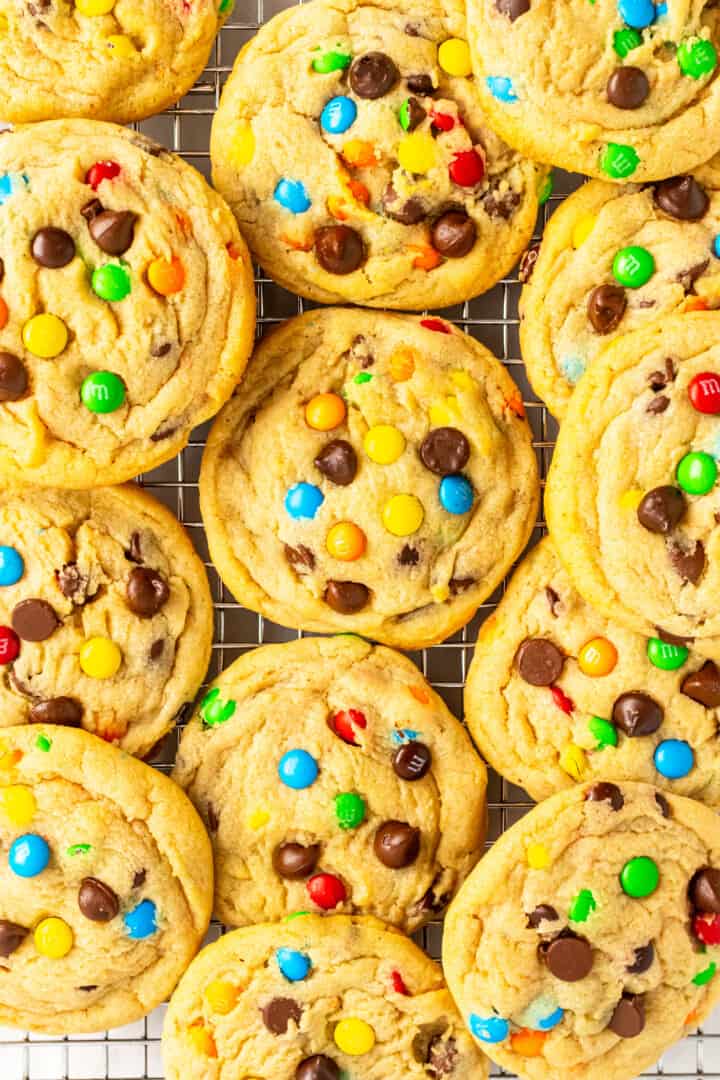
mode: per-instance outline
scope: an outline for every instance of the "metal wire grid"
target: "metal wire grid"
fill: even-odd
[[[96,1035],[54,1038],[0,1028],[0,1080],[163,1080],[160,1043],[165,1006],[133,1025]],[[209,555],[199,509],[198,474],[208,425],[195,431],[187,448],[175,459],[139,479],[142,484],[173,511],[187,529],[207,568],[215,607],[215,635],[208,683],[238,657],[261,644],[290,640],[299,635],[240,607],[223,585]],[[172,109],[137,125],[138,129],[183,156],[209,179],[209,131],[222,87],[239,50],[269,18],[290,4],[285,0],[240,0],[214,45],[210,64],[188,95]],[[521,285],[513,274],[483,296],[443,311],[442,315],[484,343],[504,362],[522,391],[544,484],[557,430],[555,422],[529,387],[520,357],[517,304]],[[496,605],[504,589],[504,584],[482,607],[469,625],[439,646],[409,654],[455,714],[462,717],[462,689],[479,627]],[[720,1080],[720,1009],[697,1035],[688,1038],[664,1056],[656,1068],[643,1076]],[[526,793],[490,771],[488,794],[489,822],[488,846],[533,805]],[[258,271],[256,278],[259,337],[269,327],[313,306],[274,283]],[[558,203],[581,183],[583,178],[555,172],[555,191],[541,213],[535,239],[539,239],[543,226]],[[437,920],[418,934],[418,941],[431,957],[439,959],[443,925]],[[177,731],[166,742],[154,764],[166,773],[173,766],[178,740]],[[545,531],[541,515],[534,530],[533,542]],[[213,941],[224,929],[214,923],[207,938]],[[495,1068],[492,1075],[508,1075]]]

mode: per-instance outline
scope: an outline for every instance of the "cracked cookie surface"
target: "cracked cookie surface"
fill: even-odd
[[[0,727],[24,723],[59,723],[82,727],[130,752],[143,757],[170,730],[180,709],[194,698],[208,667],[213,633],[212,603],[204,568],[182,527],[165,507],[139,488],[129,486],[78,492],[43,489],[7,490],[0,495]]]
[[[303,914],[288,922],[258,925],[232,932],[204,950],[191,965],[171,1001],[163,1033],[163,1057],[169,1080],[199,1080],[212,1074],[234,1079],[249,1076],[271,1080],[335,1080],[350,1074],[358,1080],[394,1080],[398,1077],[482,1080],[488,1076],[487,1060],[465,1031],[437,965],[411,941],[372,918],[337,916],[325,918]]]
[[[239,391],[218,418],[209,437],[200,477],[201,507],[214,563],[239,602],[285,625],[325,632],[353,631],[391,645],[413,648],[443,640],[470,619],[481,602],[492,592],[526,542],[534,520],[538,491],[537,468],[519,391],[501,364],[479,343],[444,321],[330,308],[288,321],[260,343]]]
[[[173,457],[186,445],[192,427],[213,415],[230,395],[252,347],[255,305],[250,259],[230,211],[197,172],[179,158],[132,131],[93,121],[52,121],[20,128],[0,139],[0,474],[31,483],[80,488],[124,481]]]
[[[274,17],[240,53],[214,119],[211,146],[214,182],[233,209],[254,255],[275,280],[304,296],[324,302],[350,301],[370,306],[419,309],[461,302],[490,288],[511,269],[531,235],[546,172],[508,148],[487,125],[471,72],[463,6],[455,1],[442,5],[433,0],[364,3],[360,0],[323,0],[309,8],[297,6]]]
[[[561,1076],[577,1080],[631,1080],[708,1015],[720,996],[720,868],[716,812],[690,799],[664,795],[646,784],[600,782],[579,786],[548,799],[502,835],[468,879],[450,909],[445,926],[442,961],[450,989],[471,1032],[495,1062],[526,1080],[548,1080]]]
[[[216,867],[215,915],[225,924],[236,925],[278,919],[298,909],[368,913],[411,931],[441,911],[480,855],[485,833],[486,770],[461,726],[409,660],[399,654],[352,637],[337,636],[262,647],[240,658],[215,681],[183,734],[173,778],[185,789],[206,821],[214,847]]]
[[[55,1034],[86,1033],[126,1024],[145,1016],[170,993],[200,944],[209,922],[212,897],[212,856],[207,836],[191,804],[173,783],[158,772],[87,733],[49,725],[0,730],[0,965],[3,987],[0,1015],[1,1024]]]

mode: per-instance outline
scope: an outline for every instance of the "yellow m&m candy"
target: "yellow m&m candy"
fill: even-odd
[[[316,430],[324,431],[331,430],[343,423],[346,413],[346,407],[344,401],[335,393],[321,393],[313,397],[307,404],[305,410],[305,417],[307,425]]]
[[[106,40],[106,46],[117,56],[121,58],[131,58],[137,55],[138,51],[129,37],[125,35],[111,35]]]
[[[85,641],[80,650],[79,659],[81,668],[85,674],[92,678],[105,679],[113,677],[120,668],[122,661],[122,653],[118,646],[109,639],[101,637],[93,637]]]
[[[341,1020],[336,1026],[334,1033],[334,1040],[339,1049],[344,1053],[353,1056],[359,1056],[369,1053],[375,1045],[375,1034],[373,1028],[364,1021],[357,1018],[349,1018]]]
[[[587,675],[596,677],[608,675],[617,664],[618,656],[617,649],[610,641],[601,637],[590,640],[582,647],[578,655],[578,663],[582,672]]]
[[[595,215],[587,213],[581,216],[574,225],[572,232],[572,244],[575,249],[579,248],[588,238],[593,230],[597,220]]]
[[[18,785],[14,785],[0,789],[0,809],[11,823],[18,826],[25,826],[31,822],[36,812],[37,804],[32,790],[24,786]]]
[[[27,350],[40,358],[51,359],[62,353],[66,346],[68,338],[67,328],[60,318],[51,314],[45,313],[34,316],[24,324],[22,334],[23,342]]]
[[[408,494],[398,494],[388,500],[383,509],[383,523],[387,531],[397,536],[406,536],[418,531],[424,519],[424,511],[422,503],[416,496]]]
[[[583,749],[575,744],[569,743],[563,750],[559,758],[559,766],[573,779],[579,781],[581,778],[587,766],[587,760]]]
[[[67,955],[73,947],[74,939],[73,932],[66,922],[60,918],[55,916],[42,919],[34,931],[34,941],[37,952],[52,959],[60,959]]]
[[[394,351],[388,362],[389,372],[392,379],[396,382],[406,381],[412,377],[415,369],[415,352],[410,348],[402,347]]]
[[[113,9],[115,5],[115,0],[75,0],[75,6],[77,11],[81,14],[87,16],[99,16],[109,14]]]
[[[385,465],[392,464],[401,456],[405,448],[405,439],[401,432],[394,426],[382,424],[370,428],[364,438],[364,449],[369,458],[375,463]]]
[[[351,522],[341,522],[331,527],[327,535],[326,542],[327,551],[332,557],[344,561],[353,561],[361,557],[365,552],[367,543],[365,534],[358,526]]]
[[[195,1025],[188,1030],[188,1036],[193,1047],[196,1052],[205,1056],[214,1058],[217,1057],[217,1050],[214,1038],[209,1030],[205,1027],[201,1025]]]
[[[437,149],[435,141],[430,134],[423,132],[414,132],[401,139],[398,145],[397,155],[400,166],[408,172],[419,174],[425,174],[433,168],[437,161]]]
[[[550,856],[545,846],[539,843],[533,843],[528,846],[526,853],[527,862],[529,867],[536,870],[546,869],[550,864],[551,861]]]
[[[438,49],[438,61],[441,68],[450,76],[467,77],[472,74],[472,67],[468,43],[464,40],[457,38],[452,38],[443,42]]]
[[[227,981],[221,980],[215,980],[206,987],[204,995],[206,1001],[208,1005],[213,1012],[221,1015],[225,1015],[232,1011],[236,1004],[239,996],[239,992],[237,988]]]
[[[235,132],[230,147],[230,156],[232,164],[237,167],[242,167],[250,163],[255,153],[256,140],[251,125],[248,121],[242,120],[236,125]]]

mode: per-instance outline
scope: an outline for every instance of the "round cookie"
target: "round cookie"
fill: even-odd
[[[694,169],[720,149],[720,84],[717,79],[720,16],[713,0],[695,0],[691,3],[654,3],[650,0],[604,0],[589,7],[586,0],[470,0],[468,7],[469,38],[477,86],[485,112],[500,136],[522,153],[565,169],[616,182],[657,180]]]
[[[525,544],[535,519],[538,489],[537,468],[520,393],[504,368],[482,345],[441,319],[364,313],[356,309],[324,309],[290,320],[260,343],[240,389],[212,427],[200,476],[201,507],[214,563],[239,602],[284,625],[322,632],[351,631],[403,648],[417,648],[443,640],[466,623],[500,581]]]
[[[720,628],[720,500],[716,481],[720,439],[720,313],[701,312],[672,316],[648,328],[621,337],[599,355],[575,391],[559,435],[546,489],[545,512],[558,555],[583,598],[611,619],[650,638],[661,629],[706,655],[717,653]]]
[[[442,910],[481,854],[485,831],[486,770],[462,727],[407,658],[348,634],[329,638],[311,638],[259,648],[235,661],[213,684],[183,734],[173,778],[185,789],[205,820],[213,842],[216,868],[215,914],[223,923],[235,926],[278,918],[299,909],[369,913],[412,932]]]
[[[545,538],[518,568],[496,612],[483,624],[467,678],[465,694],[465,719],[476,743],[491,766],[539,801],[559,790],[590,779],[643,780],[720,808],[720,753],[717,736],[720,713],[720,673],[717,664],[676,643],[663,641],[657,632],[648,639],[597,613],[579,596],[557,558],[551,541]]]
[[[3,979],[0,1024],[54,1034],[87,1033],[130,1023],[146,1015],[171,992],[202,941],[210,919],[213,871],[210,846],[203,825],[183,793],[165,776],[87,733],[49,725],[8,728],[0,732],[0,948]]]
[[[469,878],[447,914],[443,945],[443,965],[451,992],[471,1032],[495,1062],[526,1080],[631,1080],[704,1019],[720,998],[720,852],[716,812],[692,800],[662,794],[648,784],[600,782],[579,786],[546,800],[500,837]]]
[[[40,489],[4,490],[0,496],[0,727],[24,723],[51,723],[82,727],[142,757],[170,730],[179,711],[193,701],[209,664],[213,631],[212,601],[204,568],[180,524],[165,507],[139,488],[129,486],[80,492]]]
[[[556,416],[563,417],[572,390],[593,358],[614,338],[676,312],[720,306],[720,159],[716,158],[690,175],[675,177],[652,186],[618,185],[593,181],[583,186],[560,205],[546,226],[539,251],[531,248],[524,261],[526,284],[520,299],[520,341],[528,376],[536,392]]]
[[[229,209],[191,166],[134,132],[98,122],[77,120],[26,126],[0,137],[0,474],[27,483],[80,488],[123,481],[174,457],[187,443],[191,429],[214,414],[230,395],[251,351],[254,326],[254,295],[250,260]]]
[[[305,297],[327,303],[346,301],[371,306],[419,310],[459,303],[490,288],[511,270],[533,232],[539,201],[550,195],[546,170],[515,154],[487,125],[471,72],[463,4],[456,0],[401,0],[379,7],[362,0],[318,0],[310,7],[296,6],[275,16],[240,53],[214,118],[211,143],[214,182],[235,213],[254,256],[277,282]]]
[[[234,931],[203,950],[187,971],[171,1000],[163,1031],[163,1057],[168,1080],[199,1080],[211,1074],[301,1080],[335,1080],[352,1075],[354,1080],[449,1077],[453,1080],[484,1080],[488,1075],[487,1059],[477,1050],[463,1026],[438,967],[413,942],[372,918],[337,916],[322,918],[304,913],[290,922],[268,923]]]
[[[9,2],[0,4],[0,82],[3,88],[2,120],[17,123],[83,116],[126,124],[156,114],[174,104],[189,91],[207,63],[215,36],[233,0],[198,0],[181,4],[162,0],[37,0],[24,4]]]

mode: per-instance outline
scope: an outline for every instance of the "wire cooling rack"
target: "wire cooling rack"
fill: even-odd
[[[0,1028],[0,1080],[163,1080],[160,1041],[165,1008],[161,1007],[142,1021],[109,1032],[64,1038],[46,1037]],[[215,635],[208,683],[239,656],[260,644],[285,641],[298,635],[238,606],[211,564],[199,509],[198,475],[208,424],[195,432],[188,446],[176,459],[139,479],[142,484],[173,511],[187,529],[208,570],[215,608]],[[209,179],[209,130],[223,85],[239,51],[265,21],[290,4],[285,0],[237,0],[236,8],[218,37],[207,69],[188,95],[175,107],[136,126],[147,135],[180,154]],[[518,299],[521,286],[515,273],[483,296],[440,313],[485,344],[505,363],[522,392],[544,483],[557,433],[556,423],[529,387],[520,356],[518,333]],[[470,624],[443,644],[410,655],[456,715],[462,717],[462,692],[478,629],[502,596],[503,585],[483,606]],[[674,1047],[647,1076],[671,1077],[675,1080],[720,1080],[720,1009],[701,1031]],[[525,793],[490,771],[488,794],[489,816],[488,845],[533,805]],[[312,306],[257,272],[258,337],[269,327]],[[556,172],[554,190],[538,221],[535,239],[539,239],[545,222],[561,200],[582,182],[582,178]],[[434,959],[440,958],[442,927],[438,920],[422,930],[416,939]],[[167,741],[154,764],[165,772],[171,769],[177,748],[177,731]],[[534,531],[533,542],[543,533],[545,524],[541,516]],[[220,936],[223,928],[213,923],[207,940]],[[508,1075],[495,1068],[492,1075]]]

